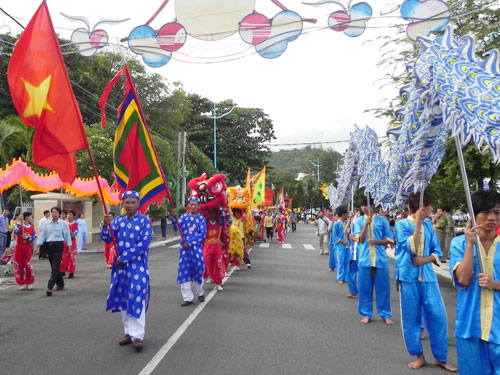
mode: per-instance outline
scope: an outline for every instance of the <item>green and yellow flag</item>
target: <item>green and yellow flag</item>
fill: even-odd
[[[253,187],[252,192],[251,208],[263,204],[265,201],[265,176],[266,168],[265,165],[261,172],[260,172],[253,178],[255,179],[256,177],[256,181]]]

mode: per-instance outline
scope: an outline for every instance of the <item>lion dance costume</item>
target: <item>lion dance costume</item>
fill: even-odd
[[[198,177],[193,179],[187,184],[191,190],[190,196],[200,198],[200,213],[206,218],[207,224],[207,234],[204,242],[203,253],[205,264],[204,279],[212,279],[221,291],[222,280],[225,275],[229,261],[229,256],[227,252],[229,243],[228,226],[228,217],[224,210],[227,208],[226,199],[226,190],[225,175],[219,173],[211,177],[205,173]]]

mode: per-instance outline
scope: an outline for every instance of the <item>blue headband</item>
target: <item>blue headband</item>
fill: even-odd
[[[188,200],[189,203],[194,202],[198,203],[198,204],[200,203],[200,199],[197,197],[191,196],[193,197],[189,197]]]
[[[127,191],[123,193],[122,198],[123,200],[127,198],[134,198],[138,200],[140,200],[140,196],[138,192],[134,191]]]

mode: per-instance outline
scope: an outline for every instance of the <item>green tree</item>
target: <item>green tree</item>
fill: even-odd
[[[236,107],[229,115],[217,120],[217,163],[218,169],[226,174],[230,183],[244,183],[248,166],[253,170],[259,170],[266,164],[270,154],[269,147],[264,145],[275,138],[271,119],[261,109],[253,108],[240,108],[231,99],[218,104],[217,115],[225,113]],[[213,161],[213,119],[210,118],[213,104],[207,99],[195,94],[188,95],[191,104],[192,112],[186,124],[189,140],[195,144],[208,157]]]

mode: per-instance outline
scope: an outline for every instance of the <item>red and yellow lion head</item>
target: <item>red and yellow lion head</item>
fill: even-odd
[[[191,190],[190,197],[198,197],[200,200],[200,210],[206,212],[215,208],[217,209],[227,207],[226,202],[226,190],[227,186],[225,182],[226,175],[222,174],[217,174],[211,177],[204,172],[200,177],[191,179],[188,184],[188,186]]]

